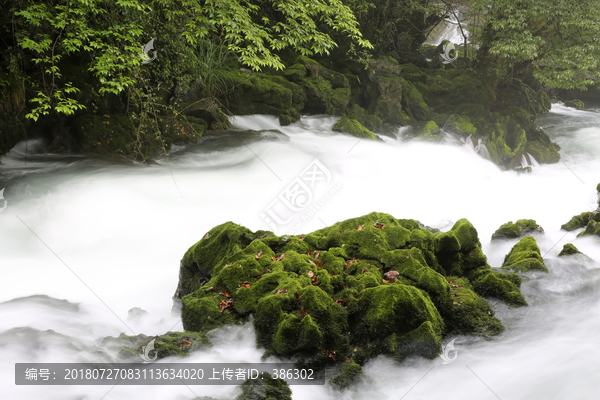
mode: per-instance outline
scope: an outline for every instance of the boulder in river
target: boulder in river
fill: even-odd
[[[531,236],[526,236],[517,243],[506,256],[501,268],[514,270],[520,272],[526,272],[532,270],[539,270],[548,272],[535,239]]]
[[[558,256],[563,256],[577,254],[581,254],[581,253],[574,245],[570,243],[566,243],[561,251]]]
[[[544,233],[543,229],[535,220],[529,219],[520,219],[514,223],[511,221],[500,226],[495,232],[492,236],[492,240],[503,239],[511,239],[520,237],[526,234],[535,233]]]
[[[388,214],[374,212],[364,216],[343,221],[308,234],[279,237],[268,231],[253,232],[230,221],[215,227],[186,252],[181,263],[179,284],[175,297],[182,302],[182,321],[186,331],[204,332],[228,324],[242,323],[252,316],[258,344],[266,349],[266,354],[294,358],[322,367],[351,358],[359,364],[382,353],[400,360],[410,355],[434,358],[441,350],[441,337],[448,334],[479,334],[488,336],[500,333],[503,328],[490,306],[480,295],[495,297],[514,305],[527,305],[518,288],[519,281],[510,274],[493,273],[483,252],[475,229],[465,218],[459,221],[446,233],[422,226],[418,221],[395,218]]]

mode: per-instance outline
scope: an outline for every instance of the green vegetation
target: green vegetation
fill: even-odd
[[[535,123],[535,115],[549,111],[551,98],[570,100],[575,108],[584,106],[572,93],[553,89],[584,89],[598,84],[598,48],[594,45],[600,29],[598,8],[589,3],[573,5],[565,0],[512,2],[503,0],[490,4],[480,0],[437,2],[422,0],[327,0],[287,2],[272,0],[265,2],[226,0],[218,2],[155,0],[141,4],[138,0],[114,1],[17,0],[1,5],[0,28],[7,39],[0,48],[0,116],[0,154],[6,153],[17,141],[31,134],[45,137],[58,152],[90,152],[146,159],[167,156],[171,145],[196,143],[210,130],[229,128],[228,115],[257,113],[277,115],[282,126],[296,122],[302,113],[337,115],[344,121],[358,121],[341,130],[367,137],[369,132],[391,134],[401,125],[416,125],[416,135],[428,140],[439,138],[432,126],[483,141],[493,162],[507,169],[517,168],[526,152],[542,163],[558,162],[560,149]],[[456,49],[458,60],[445,66],[439,59],[444,46],[422,46],[428,35],[448,18],[461,16],[457,24],[466,41]],[[154,38],[153,49],[142,55],[142,46]]]

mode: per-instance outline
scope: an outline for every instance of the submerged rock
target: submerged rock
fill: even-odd
[[[285,239],[265,231],[254,232],[230,222],[215,227],[186,252],[181,263],[180,276],[176,297],[182,300],[182,322],[186,331],[204,332],[228,324],[240,323],[253,315],[258,345],[266,349],[265,356],[275,355],[303,360],[319,367],[351,359],[359,364],[381,353],[401,360],[410,355],[434,358],[441,350],[441,337],[446,334],[467,333],[495,335],[504,329],[489,305],[480,295],[496,297],[514,305],[527,305],[518,288],[521,280],[516,276],[493,273],[488,264],[475,229],[466,219],[459,220],[448,233],[428,229],[415,220],[397,219],[388,214],[374,213],[344,221],[306,235],[295,235]]]
[[[520,219],[514,223],[511,221],[500,226],[500,227],[492,236],[492,240],[503,239],[508,239],[517,238],[529,233],[534,232],[540,233],[544,233],[543,229],[535,220],[529,219]]]
[[[581,252],[572,244],[568,243],[564,245],[562,250],[561,251],[558,256],[572,255],[575,254],[581,254]]]
[[[514,270],[520,272],[526,272],[532,270],[540,270],[548,272],[547,268],[544,263],[538,246],[535,239],[531,236],[526,236],[517,243],[506,256],[503,264],[501,268]]]

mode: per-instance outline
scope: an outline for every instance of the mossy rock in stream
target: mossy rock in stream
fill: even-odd
[[[241,385],[242,393],[236,397],[236,400],[292,400],[292,392],[286,381],[280,378],[273,378],[268,372],[261,372],[257,378],[249,379],[247,380]]]
[[[600,223],[596,220],[600,219],[598,217],[600,214],[596,214],[593,216],[595,217],[590,219],[586,226],[585,230],[584,230],[577,236],[582,236],[591,235],[600,236]]]
[[[449,232],[440,232],[409,219],[397,219],[388,214],[374,212],[361,217],[349,219],[305,235],[294,235],[283,238],[266,231],[253,232],[229,222],[212,229],[186,253],[181,263],[180,280],[176,296],[182,300],[182,321],[186,331],[204,332],[228,324],[239,324],[252,316],[258,344],[266,349],[265,354],[291,358],[322,368],[349,358],[360,364],[381,354],[401,360],[410,355],[433,358],[440,352],[442,335],[457,333],[491,335],[502,332],[502,325],[480,293],[504,299],[513,305],[517,302],[510,296],[519,295],[518,288],[509,278],[503,286],[485,276],[494,276],[483,253],[475,228],[465,219],[458,221]],[[472,281],[478,281],[477,288],[469,286]]]
[[[331,383],[341,389],[349,387],[355,384],[361,380],[365,377],[362,367],[353,360],[351,359],[346,361],[345,361],[336,373],[336,375],[329,380]]]
[[[572,99],[574,100],[568,100],[564,102],[565,106],[575,108],[579,110],[583,110],[585,107],[583,101],[576,99]]]
[[[343,132],[348,133],[354,136],[362,138],[377,139],[376,135],[366,128],[357,120],[346,117],[342,117],[340,120],[335,123],[332,129],[334,131]]]
[[[433,120],[441,127],[448,128],[447,122],[457,117],[470,119],[467,123],[457,127],[463,132],[464,139],[470,134],[474,142],[481,140],[488,150],[485,154],[495,163],[505,169],[513,169],[521,165],[521,159],[529,153],[540,163],[556,163],[560,160],[559,146],[551,141],[548,135],[535,124],[536,113],[549,111],[550,104],[548,95],[541,91],[537,92],[518,79],[507,79],[496,87],[477,73],[464,69],[421,69],[412,64],[402,64],[400,75],[407,81],[404,86],[407,92],[402,101],[408,100],[411,85],[421,94],[424,104],[428,105],[433,115],[420,117]],[[414,107],[407,106],[402,109],[413,117],[411,123],[415,121]],[[414,110],[412,115],[408,110]]]
[[[548,270],[544,263],[538,246],[535,239],[531,236],[526,236],[517,243],[506,256],[501,268],[506,269],[511,269],[520,272],[526,272],[532,270],[540,270],[548,273]]]
[[[543,229],[535,220],[529,219],[520,219],[514,223],[510,221],[500,226],[495,232],[492,236],[492,240],[505,239],[510,239],[517,238],[530,233],[535,232],[540,233],[544,233]]]
[[[600,214],[595,214],[592,212],[584,212],[580,214],[573,216],[570,221],[562,225],[561,224],[561,229],[568,231],[572,231],[581,228],[585,228],[590,220],[594,219]],[[600,218],[597,219],[600,221]]]
[[[300,85],[290,81],[281,76],[247,71],[233,71],[221,70],[216,75],[228,84],[229,90],[225,95],[224,103],[228,106],[230,112],[237,115],[258,114],[269,114],[278,116],[285,124],[297,121],[300,117],[299,113],[303,108],[308,97]]]
[[[574,245],[570,243],[566,243],[561,251],[558,256],[563,256],[577,254],[581,254],[581,253]]]
[[[103,338],[103,344],[113,347],[118,346],[119,348],[117,356],[120,362],[140,361],[144,359],[140,356],[144,354],[150,359],[156,358],[156,360],[171,356],[178,356],[183,357],[192,352],[208,348],[213,345],[204,333],[196,332],[166,332],[168,333],[154,337],[147,336],[142,334],[135,336],[129,336],[122,333],[118,338],[110,337]],[[153,349],[145,347],[154,341],[152,345]]]
[[[600,234],[600,232],[597,227],[597,223],[600,222],[600,184],[598,184],[596,188],[597,192],[597,195],[594,206],[596,207],[596,210],[589,212],[584,212],[578,215],[573,216],[570,221],[562,225],[561,228],[568,231],[572,231],[581,228],[587,228],[579,234],[579,236],[588,235]]]

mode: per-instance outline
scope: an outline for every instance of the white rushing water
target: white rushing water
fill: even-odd
[[[522,290],[530,306],[511,310],[502,302],[490,301],[507,330],[493,339],[456,336],[457,360],[444,366],[441,359],[412,358],[400,364],[382,357],[365,364],[367,381],[341,393],[330,386],[292,386],[294,399],[536,399],[594,399],[600,392],[599,348],[595,341],[600,331],[600,238],[580,238],[559,228],[575,214],[592,210],[592,198],[600,178],[600,113],[596,110],[579,111],[554,104],[552,112],[538,120],[561,146],[563,163],[539,166],[531,157],[532,174],[503,171],[485,158],[485,148],[470,141],[438,144],[385,138],[385,144],[331,132],[335,117],[308,117],[288,127],[280,127],[273,116],[246,116],[233,119],[237,127],[256,130],[277,129],[289,136],[289,140],[260,140],[231,148],[216,139],[170,152],[171,173],[163,159],[158,165],[116,164],[94,158],[40,154],[40,142],[29,141],[26,165],[24,142],[1,160],[0,181],[8,207],[0,214],[0,303],[0,399],[193,399],[196,395],[233,399],[240,389],[226,386],[14,386],[14,364],[20,362],[107,362],[99,339],[121,333],[155,335],[183,328],[178,317],[171,315],[171,298],[177,285],[179,262],[186,250],[214,226],[231,220],[254,230],[271,228],[264,218],[272,202],[316,159],[331,174],[321,197],[306,200],[309,207],[295,214],[297,226],[278,226],[280,232],[306,233],[345,219],[375,211],[389,213],[398,218],[412,218],[446,231],[460,218],[467,218],[477,229],[490,266],[498,267],[516,240],[490,243],[491,234],[503,223],[523,218],[535,219],[547,233],[536,238],[550,272],[525,275]],[[253,326],[247,325],[213,333],[214,348],[193,354],[187,361],[259,362],[263,350],[256,348]],[[556,257],[566,242],[573,242],[586,256]],[[126,320],[129,308],[143,307],[149,313],[138,322]]]

